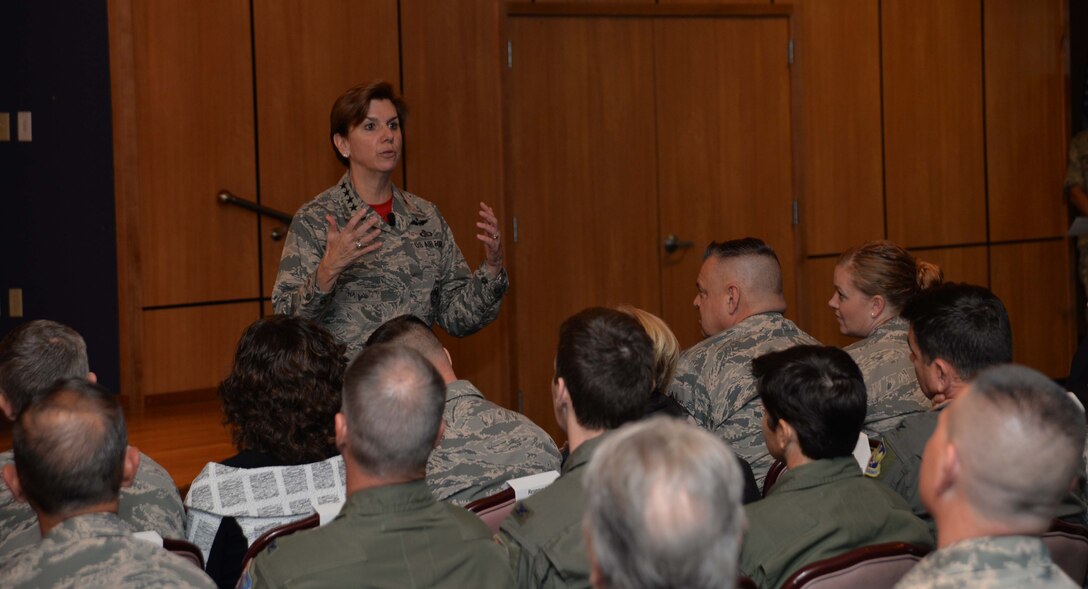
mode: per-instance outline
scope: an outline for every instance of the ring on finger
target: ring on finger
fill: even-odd
[[[491,235],[492,239],[498,240],[499,239],[499,235],[498,233],[494,233],[492,234]]]
[[[363,245],[360,240],[356,240],[354,243],[355,248],[357,249],[361,249],[363,246]]]

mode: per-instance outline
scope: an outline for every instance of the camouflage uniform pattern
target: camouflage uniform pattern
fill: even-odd
[[[428,459],[426,480],[436,499],[462,505],[501,491],[509,479],[560,469],[560,454],[552,438],[525,416],[501,407],[487,400],[479,390],[466,380],[457,380],[448,385],[444,414],[445,428],[443,439]]]
[[[868,395],[866,419],[863,430],[866,435],[875,436],[894,428],[907,415],[924,411],[932,405],[920,388],[910,356],[908,341],[909,322],[900,317],[896,317],[879,326],[867,337],[844,348],[859,366],[864,378]]]
[[[1077,585],[1051,560],[1048,550],[1039,538],[1023,536],[1001,536],[967,539],[929,554],[913,568],[895,585],[895,589],[1004,589],[1023,588],[1044,589],[1076,589]]]
[[[180,496],[173,480],[164,468],[146,455],[141,453],[140,465],[132,485],[120,490],[119,516],[136,531],[154,531],[164,538],[185,539],[185,515]],[[17,501],[6,485],[0,484],[0,563],[4,563],[36,543],[41,539],[37,516],[27,503]],[[0,453],[0,469],[7,464],[13,463],[13,451]]]
[[[819,345],[818,341],[807,334],[780,313],[770,312],[751,316],[719,334],[707,338],[682,353],[668,394],[684,406],[700,426],[720,436],[734,451],[751,465],[757,480],[761,482],[773,461],[766,448],[762,433],[763,408],[758,398],[754,378],[751,373],[751,360],[761,355],[799,345]]]
[[[102,587],[148,588],[170,587],[179,588],[215,588],[214,583],[194,564],[152,543],[132,537],[132,528],[114,514],[102,512],[74,516],[55,526],[40,543],[0,570],[0,586],[13,589],[23,588]]]
[[[325,252],[328,225],[325,216],[332,215],[341,228],[360,207],[367,207],[367,216],[377,215],[359,198],[346,173],[338,183],[302,207],[294,217],[283,251],[272,299],[275,313],[301,315],[320,322],[348,347],[347,358],[354,357],[374,330],[389,319],[405,314],[414,314],[429,324],[437,323],[451,335],[466,336],[478,331],[496,318],[509,282],[505,270],[492,279],[482,266],[472,273],[455,241],[450,229],[434,204],[394,187],[393,192],[394,225],[390,225],[383,219],[378,222],[380,247],[344,270],[331,292],[322,292],[317,286],[317,267]]]
[[[1064,185],[1067,192],[1072,186],[1077,185],[1088,190],[1088,129],[1077,134],[1070,142],[1066,181]],[[1078,271],[1081,282],[1088,293],[1088,234],[1076,237],[1078,253]]]
[[[562,589],[588,589],[590,569],[582,528],[582,521],[586,503],[583,481],[587,466],[598,445],[610,434],[606,433],[584,442],[573,451],[562,465],[561,474],[552,484],[516,504],[510,515],[501,524],[498,540],[507,550],[510,567],[514,570],[515,586],[519,588]]]
[[[238,586],[247,588],[280,587],[366,587],[370,588],[505,589],[511,586],[512,580],[501,548],[494,542],[489,528],[475,515],[459,507],[436,502],[424,482],[418,481],[367,489],[353,493],[335,520],[318,529],[304,531],[276,540],[252,561]]]

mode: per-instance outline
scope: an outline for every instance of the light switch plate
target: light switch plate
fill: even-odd
[[[32,134],[31,111],[19,111],[17,115],[18,135],[18,141],[23,142],[32,142]]]
[[[10,123],[10,112],[0,112],[0,142],[8,142],[11,140]]]

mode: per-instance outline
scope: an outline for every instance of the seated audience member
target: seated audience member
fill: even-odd
[[[525,416],[492,403],[469,381],[458,379],[453,369],[452,359],[428,325],[415,316],[405,315],[390,320],[377,329],[366,342],[366,346],[386,343],[406,346],[415,350],[429,360],[443,378],[447,388],[444,415],[445,428],[443,438],[428,459],[426,481],[436,499],[462,505],[501,491],[510,479],[558,469],[560,464],[559,451],[551,437]]]
[[[311,515],[320,504],[345,502],[344,464],[335,447],[333,421],[340,405],[344,365],[343,346],[319,324],[301,317],[280,315],[259,320],[245,330],[238,345],[231,374],[218,386],[226,420],[239,453],[219,463],[209,463],[194,480],[187,495],[189,540],[198,546],[205,555],[207,571],[220,587],[235,587],[248,546],[266,530]]]
[[[127,432],[123,412],[112,394],[82,378],[64,380],[21,411],[14,430],[14,463],[3,466],[4,481],[15,497],[28,503],[37,515],[42,540],[0,568],[0,586],[9,588],[100,587],[156,588],[161,587],[214,587],[212,581],[195,565],[155,544],[132,536],[135,530],[118,516],[120,487],[132,482],[141,460],[137,450],[127,446]]]
[[[733,455],[714,435],[676,420],[660,417],[625,426],[600,445],[583,481],[586,498],[585,533],[589,547],[592,585],[599,589],[692,589],[731,588],[737,575],[737,561],[744,516],[740,501],[742,485],[741,472]]]
[[[651,343],[645,332],[634,318],[619,311],[601,308],[588,308],[567,319],[560,328],[552,390],[553,407],[560,427],[567,435],[571,453],[563,463],[560,477],[548,487],[519,502],[500,526],[499,540],[506,548],[518,587],[589,587],[590,568],[581,527],[586,502],[583,484],[586,468],[597,448],[612,430],[641,417],[653,387],[653,363]]]
[[[877,435],[893,428],[907,415],[927,410],[932,405],[920,389],[910,357],[908,341],[908,321],[899,315],[905,305],[920,292],[941,283],[944,274],[936,265],[918,260],[898,245],[887,241],[871,241],[848,250],[838,259],[833,278],[835,291],[828,303],[835,313],[842,334],[863,339],[844,348],[859,366],[865,379],[868,396],[868,408],[863,431],[868,435]]]
[[[761,240],[750,237],[708,245],[696,284],[698,291],[694,302],[705,339],[683,353],[668,393],[682,404],[701,426],[724,439],[735,452],[752,466],[757,480],[761,483],[773,461],[764,444],[760,426],[762,414],[750,368],[751,360],[760,355],[798,345],[819,343],[782,315],[786,308],[779,261],[772,248]]]
[[[1083,414],[1064,390],[1044,375],[1022,366],[1006,365],[981,371],[966,393],[940,414],[938,426],[926,445],[919,482],[923,503],[936,520],[938,550],[928,555],[896,585],[897,589],[957,588],[964,587],[991,589],[1028,587],[1048,589],[1078,587],[1053,561],[1038,535],[1047,530],[1081,463],[1086,431]]]
[[[82,337],[70,327],[49,320],[34,320],[15,327],[0,343],[0,408],[9,420],[15,420],[21,411],[61,379],[85,378],[94,383],[96,376],[89,370],[86,345]],[[131,485],[120,491],[119,517],[137,531],[154,531],[164,538],[185,538],[185,519],[183,506],[174,481],[164,468],[144,454],[140,454],[139,468]],[[41,538],[37,517],[28,504],[15,500],[6,487],[0,486],[0,564],[22,550],[37,543]],[[0,467],[13,462],[13,451],[0,453]]]
[[[508,588],[513,583],[500,546],[493,542],[490,530],[478,517],[459,507],[436,501],[424,480],[428,457],[442,435],[445,387],[440,375],[422,355],[403,346],[378,345],[366,347],[350,365],[345,378],[342,412],[335,416],[335,440],[345,460],[349,498],[338,517],[323,527],[291,535],[275,541],[252,561],[240,584],[245,587],[358,587]]]
[[[740,556],[740,571],[764,588],[777,588],[800,567],[864,546],[897,541],[932,546],[932,537],[925,523],[912,514],[903,499],[886,487],[864,477],[852,453],[865,418],[866,392],[862,374],[849,355],[836,347],[800,346],[759,357],[753,361],[753,371],[764,406],[763,430],[770,453],[787,464],[788,470],[782,474],[765,499],[746,506],[748,525]]]
[[[675,335],[663,320],[650,312],[632,306],[622,305],[617,309],[633,317],[641,324],[649,337],[653,347],[654,369],[654,389],[644,411],[642,419],[647,419],[657,415],[665,415],[682,419],[694,423],[693,419],[675,399],[664,394],[664,390],[672,381],[679,358],[679,343]],[[743,503],[749,503],[763,498],[751,467],[747,462],[738,456],[734,455],[741,468],[744,484]]]

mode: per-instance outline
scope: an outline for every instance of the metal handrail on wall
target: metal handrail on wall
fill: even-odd
[[[288,225],[292,222],[293,216],[278,210],[238,197],[227,190],[223,188],[217,195],[217,200],[222,203],[237,206],[278,220]],[[286,232],[285,228],[281,227],[277,227],[272,229],[270,236],[273,241],[279,241],[285,236]]]

